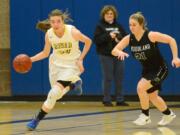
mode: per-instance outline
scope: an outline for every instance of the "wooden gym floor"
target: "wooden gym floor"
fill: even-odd
[[[162,115],[158,110],[152,107],[150,111],[152,123],[148,125],[142,126],[137,126],[132,124],[132,121],[136,119],[140,113],[139,102],[127,102],[131,105],[128,107],[105,107],[99,102],[57,102],[56,106],[52,112],[46,116],[46,118],[42,121],[40,123],[36,130],[31,132],[26,130],[26,124],[39,109],[41,106],[42,102],[0,102],[0,135],[180,135],[180,102],[169,102],[168,104],[172,110],[176,113],[177,117],[170,125],[163,127],[157,126],[157,122],[161,119]]]

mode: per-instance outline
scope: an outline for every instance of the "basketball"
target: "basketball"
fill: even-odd
[[[32,62],[29,56],[25,54],[20,54],[16,56],[13,61],[13,67],[16,72],[21,73],[26,73],[30,71],[32,67]]]

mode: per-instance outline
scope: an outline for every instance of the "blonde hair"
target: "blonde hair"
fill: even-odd
[[[55,9],[51,11],[48,16],[50,20],[50,17],[55,16],[61,16],[63,21],[65,22],[72,21],[72,18],[71,20],[70,15],[68,11],[66,10],[64,13],[63,11],[58,9]]]
[[[104,20],[104,16],[108,11],[112,11],[114,15],[114,19],[117,19],[118,15],[117,9],[112,5],[107,5],[103,7],[100,14],[102,20],[103,18]]]
[[[147,27],[147,23],[144,16],[143,16],[142,12],[137,12],[133,14],[130,16],[130,19],[134,19],[135,20],[142,26],[144,30],[145,30],[149,29]]]

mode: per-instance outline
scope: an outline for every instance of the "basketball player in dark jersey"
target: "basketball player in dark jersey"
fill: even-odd
[[[158,125],[166,125],[170,123],[176,116],[167,106],[165,102],[158,94],[158,90],[160,90],[162,81],[167,77],[168,71],[167,65],[160,53],[160,52],[157,45],[158,42],[169,44],[171,49],[173,58],[172,61],[172,66],[176,67],[176,68],[180,66],[180,60],[178,57],[178,52],[177,45],[175,39],[168,35],[157,32],[149,31],[147,30],[144,16],[139,12],[136,13],[131,15],[129,21],[129,25],[131,32],[132,33],[128,35],[121,40],[115,47],[112,51],[112,54],[122,60],[124,60],[127,56],[128,58],[128,54],[122,51],[123,49],[129,45],[130,45],[130,49],[134,58],[140,62],[143,68],[142,74],[142,78],[140,80],[137,85],[137,92],[139,97],[142,110],[142,112],[138,119],[136,119],[133,123],[137,125],[145,125],[151,122],[149,114],[149,102],[152,102],[164,115],[160,121],[159,121]]]

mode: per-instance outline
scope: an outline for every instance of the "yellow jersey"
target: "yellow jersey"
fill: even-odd
[[[75,40],[72,35],[72,28],[75,26],[70,25],[66,25],[65,23],[65,31],[62,37],[61,38],[57,36],[53,30],[53,28],[51,28],[47,31],[47,35],[51,45],[53,49],[53,51],[52,55],[56,56],[54,57],[58,59],[69,60],[74,60],[78,59],[81,53],[80,49],[79,48],[79,41]]]

